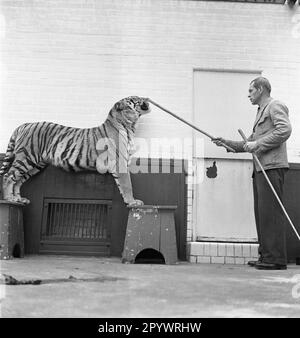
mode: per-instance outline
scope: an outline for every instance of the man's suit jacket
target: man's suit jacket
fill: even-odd
[[[287,156],[286,141],[291,134],[292,129],[288,114],[289,114],[288,108],[281,101],[270,98],[270,100],[262,107],[258,111],[254,124],[252,133],[248,139],[248,141],[257,141],[258,147],[257,151],[255,152],[264,169],[288,168],[289,166]],[[244,141],[226,141],[226,143],[238,152],[243,152]],[[257,163],[255,163],[255,168],[257,171],[261,171]]]

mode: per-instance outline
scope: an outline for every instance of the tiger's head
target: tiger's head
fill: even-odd
[[[130,96],[119,101],[114,105],[110,113],[116,120],[127,128],[134,130],[136,122],[138,121],[139,117],[150,112],[150,106],[147,98],[144,98],[136,96]]]

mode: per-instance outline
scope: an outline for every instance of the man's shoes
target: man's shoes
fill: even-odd
[[[257,269],[264,270],[286,270],[287,268],[287,266],[286,265],[270,263],[258,262],[260,263],[255,264],[255,268]]]
[[[255,267],[257,264],[262,262],[262,257],[260,254],[257,261],[248,261],[248,265],[252,267]]]

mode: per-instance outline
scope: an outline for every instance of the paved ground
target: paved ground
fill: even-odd
[[[43,282],[39,285],[0,285],[1,317],[94,317],[99,318],[116,317],[120,318],[141,317],[163,317],[167,318],[184,317],[198,317],[202,318],[223,317],[300,317],[300,265],[289,265],[287,271],[260,271],[250,267],[241,265],[195,264],[181,262],[175,265],[139,264],[122,264],[118,258],[76,257],[64,256],[26,256],[26,258],[0,262],[1,274],[10,275],[18,280],[39,279]]]

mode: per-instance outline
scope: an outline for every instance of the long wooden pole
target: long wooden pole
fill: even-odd
[[[266,173],[257,156],[253,153],[252,154],[254,159],[257,163],[262,171],[262,172],[270,187],[279,204],[285,215],[288,221],[296,235],[300,242],[300,237],[288,214],[286,211],[286,210],[276,192]],[[241,129],[238,129],[238,131],[242,137],[244,141],[247,141],[247,139],[245,135]]]
[[[191,123],[178,116],[160,105],[155,102],[149,98],[147,100],[151,103],[159,108],[164,111],[171,115],[182,122],[186,124],[194,129],[210,138],[212,140],[216,138],[213,136],[197,127]],[[222,142],[222,146],[223,146],[228,150],[232,152],[235,152],[235,150],[223,143]]]

